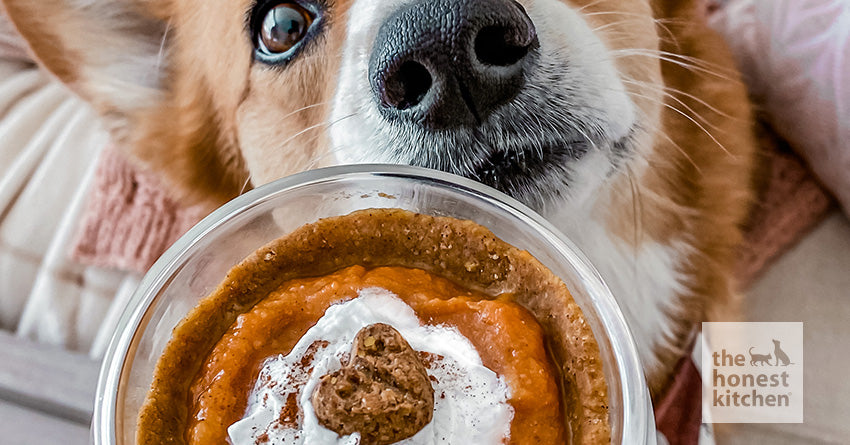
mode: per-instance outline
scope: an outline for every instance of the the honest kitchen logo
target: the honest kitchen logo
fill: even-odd
[[[703,323],[702,364],[703,392],[703,421],[715,423],[794,423],[803,421],[803,378],[802,323]]]
[[[713,369],[711,382],[713,387],[712,404],[716,407],[742,406],[746,407],[773,406],[790,406],[791,391],[790,376],[788,371],[751,373],[747,372],[722,372],[718,369],[743,369],[747,367],[748,360],[744,353],[733,355],[723,348],[720,352],[712,352]],[[756,354],[752,352],[755,347],[749,347],[749,366],[780,366],[780,359],[777,359],[775,364],[771,364],[771,358],[773,354]],[[777,357],[784,357],[781,366],[787,366],[791,364],[787,355],[780,348],[779,340],[774,340],[777,349],[782,355],[777,354]],[[764,391],[764,389],[785,388],[789,392],[776,394],[771,391]]]

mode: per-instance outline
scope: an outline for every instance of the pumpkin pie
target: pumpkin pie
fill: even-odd
[[[391,209],[373,209],[325,219],[304,226],[264,246],[232,269],[221,284],[179,323],[156,366],[152,384],[138,418],[137,443],[211,444],[216,443],[251,444],[274,443],[405,444],[446,443],[471,444],[610,443],[608,395],[598,344],[584,316],[563,282],[531,255],[504,242],[474,222]]]

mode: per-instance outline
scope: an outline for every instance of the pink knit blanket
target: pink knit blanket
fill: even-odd
[[[167,248],[205,215],[200,207],[183,207],[173,200],[162,186],[157,174],[140,168],[127,160],[124,154],[108,146],[102,153],[81,222],[79,232],[71,251],[72,257],[81,263],[103,267],[115,268],[143,274]]]
[[[754,205],[745,232],[745,239],[739,253],[737,272],[740,285],[744,290],[776,259],[784,252],[791,247],[819,222],[835,204],[834,199],[820,184],[801,158],[793,152],[789,146],[771,131],[763,127],[760,132],[759,137],[761,163],[764,168],[761,172],[762,188]]]

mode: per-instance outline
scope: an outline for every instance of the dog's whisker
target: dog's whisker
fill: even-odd
[[[648,82],[636,80],[623,76],[622,81],[625,83],[634,85],[643,88],[651,89],[673,99],[686,106],[682,100],[676,97],[676,95],[681,95],[696,102],[701,105],[707,108],[718,115],[730,120],[741,122],[745,121],[744,119],[731,115],[719,109],[697,96],[678,89],[673,88],[666,86],[658,86]],[[697,112],[693,114],[699,116]]]
[[[321,53],[314,54],[304,55],[298,59],[298,64],[303,65],[317,61],[324,64],[327,60],[327,56]]]
[[[739,121],[743,120],[730,115],[714,107],[708,103],[694,95],[676,89],[665,87],[660,87],[644,82],[623,78],[624,83],[636,85],[642,87],[654,88],[655,90],[677,102],[687,109],[695,117],[703,122],[715,131],[725,133],[726,130],[715,125],[683,101],[671,93],[674,92],[684,95],[704,106],[713,112],[728,119]],[[668,104],[661,102],[654,98],[645,96],[638,93],[630,93],[636,96],[644,98],[663,105],[684,116],[696,124],[729,155],[729,151],[723,145],[718,142],[714,135],[710,133],[682,111]],[[696,170],[702,173],[696,163],[683,148],[665,133],[661,133],[680,153],[686,157]]]
[[[734,76],[737,72],[733,69],[716,64],[697,57],[661,50],[653,50],[667,57],[684,61],[698,67],[704,68],[708,73],[719,77],[720,75],[729,76]],[[728,77],[723,78],[727,80],[735,81],[736,79]]]
[[[621,11],[599,11],[601,12],[586,13],[582,15],[589,17],[596,16],[617,15],[627,17],[633,17],[630,19],[622,20],[618,22],[613,22],[594,28],[593,31],[598,31],[608,27],[615,26],[630,22],[639,21],[641,22],[649,20],[659,28],[663,30],[667,35],[670,38],[675,42],[677,41],[675,35],[663,20],[655,19],[647,19],[647,15]]]
[[[306,133],[318,129],[328,127],[339,121],[337,121],[330,123],[324,122],[312,125],[305,128],[291,136],[286,139],[279,144],[282,146],[286,146],[290,142],[296,138]],[[341,120],[355,115],[358,113],[353,113],[338,119]]]
[[[615,23],[619,25],[631,21],[643,21],[647,20],[647,16],[644,14],[622,11],[596,11],[598,12],[584,13],[582,14],[587,17],[598,16],[617,15],[627,17],[634,17],[630,20],[623,20]],[[685,22],[679,22],[672,20],[658,19],[652,18],[651,21],[666,34],[666,37],[671,39],[671,41],[679,48],[678,40],[672,30],[666,25],[679,23],[686,24]],[[610,26],[615,26],[612,24],[608,24],[593,29],[594,32]],[[580,12],[586,7],[582,7],[578,11]]]
[[[607,0],[595,0],[595,1],[588,3],[581,7],[576,10],[577,12],[584,13],[584,10],[595,6]]]
[[[618,33],[610,29],[613,28],[617,28],[634,22],[634,20],[626,19],[624,20],[609,22],[602,24],[592,28],[592,33],[604,33],[607,39],[605,39],[608,43],[612,43],[618,41],[617,39],[621,39],[623,41],[633,41],[633,31],[620,29]]]
[[[165,53],[166,45],[169,33],[171,29],[172,24],[170,18],[166,23],[164,29],[159,48],[155,62],[155,69],[152,71],[155,73],[160,73],[165,57]]]
[[[610,53],[614,58],[618,58],[638,56],[645,57],[652,57],[681,67],[693,71],[699,72],[725,80],[740,83],[740,81],[732,77],[735,73],[727,69],[698,58],[674,53],[667,51],[642,48],[611,49]]]
[[[699,166],[687,151],[680,145],[661,128],[653,128],[652,133],[659,135],[670,143],[673,148],[675,148],[694,169],[701,176],[703,173]],[[647,117],[643,111],[639,108],[635,108],[639,116],[638,121],[646,121]],[[647,97],[647,99],[659,104],[664,104],[656,99]],[[636,152],[634,155],[641,156],[641,152]],[[643,158],[648,162],[650,160]]]
[[[672,147],[676,149],[683,158],[692,166],[697,175],[703,176],[703,171],[690,154],[665,131],[659,128],[654,130],[654,133],[661,137],[669,143]],[[646,160],[647,162],[651,162],[650,160]]]
[[[297,114],[314,108],[331,104],[332,102],[331,100],[327,101],[320,102],[305,106],[288,113],[280,118],[282,120],[286,119],[292,116]]]
[[[335,156],[339,153],[347,149],[351,149],[351,147],[347,145],[338,145],[340,146],[335,146],[325,151],[320,155],[313,156],[305,168],[307,170],[318,168],[322,162]]]
[[[702,170],[689,153],[671,137],[670,137],[668,133],[659,129],[660,130],[656,130],[657,134],[659,135],[669,142],[689,163],[700,176],[704,175],[703,174]]]
[[[714,71],[698,64],[694,61],[685,59],[679,60],[678,58],[665,54],[661,51],[642,49],[625,49],[623,50],[615,50],[611,51],[611,55],[615,58],[636,57],[634,56],[646,57],[650,57],[679,66],[687,70],[704,74],[731,82],[741,82],[720,72]]]
[[[241,188],[240,187],[239,195],[243,194],[248,188],[249,185],[251,181],[252,175],[249,174],[246,179]]]
[[[569,127],[575,132],[580,134],[584,139],[584,141],[590,144],[594,151],[598,151],[599,148],[593,138],[590,137],[580,126],[575,124],[571,122],[566,122]]]
[[[745,122],[746,120],[736,116],[731,115],[713,106],[704,100],[694,95],[681,90],[665,86],[663,89],[665,94],[673,94],[673,93],[681,95],[691,99],[704,106],[715,113],[725,118],[739,122]]]
[[[348,118],[355,116],[358,113],[354,113],[342,117],[332,122],[323,124],[322,127],[323,130],[327,131],[334,125]],[[313,156],[308,168],[315,168],[319,165],[317,159],[322,159],[326,157],[326,154],[321,156]],[[310,139],[305,141],[306,144],[313,144],[316,140],[324,135],[324,133],[317,133]]]
[[[671,110],[679,114],[687,119],[695,125],[703,132],[725,153],[729,156],[734,156],[712,133],[695,119],[686,113],[671,105],[666,103],[662,103],[662,105]]]
[[[616,46],[621,43],[627,45],[624,50],[632,49],[630,45],[634,44],[633,32],[632,30],[615,27],[622,22],[617,24],[605,24],[593,29],[594,32],[601,34],[604,36],[603,40],[608,46],[617,48]],[[679,43],[674,38],[670,43],[678,47]],[[637,50],[642,48],[633,48]],[[661,37],[658,38],[663,40]]]
[[[652,101],[684,117],[694,124],[703,132],[725,153],[730,156],[733,156],[731,152],[703,125],[694,118],[676,107],[665,102],[649,96],[638,94],[640,93],[629,92],[634,96],[643,98],[647,100]],[[709,124],[709,126],[715,129],[719,132],[722,132],[723,130],[713,125]]]
[[[623,20],[621,21],[617,21],[608,23],[592,28],[592,32],[596,33],[604,31],[608,37],[617,34],[606,30],[610,28],[615,28],[630,22],[629,20]],[[623,34],[627,36],[629,34]]]
[[[675,101],[680,105],[688,112],[692,114],[692,117],[701,121],[711,129],[720,133],[725,133],[726,130],[716,125],[699,113],[686,103],[673,95],[661,90],[655,90],[665,97],[667,97]],[[668,106],[673,106],[663,101],[661,101],[656,98],[631,91],[628,94],[660,104],[665,104]],[[625,79],[623,79],[624,83],[630,83]],[[684,113],[684,111],[676,109],[681,113]]]
[[[336,154],[342,150],[330,149],[320,155],[313,155],[307,162],[305,169],[307,170],[315,168],[323,161]],[[341,117],[331,122],[323,123],[313,127],[317,128],[321,127],[325,130],[329,129],[333,126],[343,121],[359,114],[359,112],[355,112]],[[318,134],[313,137],[313,139],[307,142],[311,143],[322,134]]]
[[[534,145],[536,151],[536,155],[541,158],[545,155],[544,154],[542,144],[533,144],[533,147]],[[543,123],[540,119],[538,115],[534,114],[533,117],[537,124],[537,128],[539,129],[546,128]]]
[[[632,264],[633,270],[633,276],[638,277],[637,269],[639,262],[639,247],[642,243],[642,236],[643,210],[642,195],[639,189],[639,184],[637,183],[633,169],[627,165],[626,172],[630,187],[632,202],[633,236],[633,250],[632,248],[633,258]]]
[[[307,127],[289,137],[280,143],[280,146],[285,146],[297,138],[313,130],[326,130],[335,124],[360,113],[351,113],[332,122],[324,122]],[[302,170],[309,170],[315,168],[320,161],[323,160],[326,155],[316,156],[314,155],[307,159],[304,166],[299,168]],[[325,133],[319,132],[309,139],[302,142],[306,145],[312,144]],[[243,192],[247,185],[247,181],[244,187],[243,185]]]
[[[622,58],[635,56],[648,57],[652,57],[681,67],[691,71],[698,72],[719,78],[732,83],[742,84],[740,80],[734,77],[732,72],[723,69],[726,73],[715,71],[706,67],[712,67],[713,65],[707,62],[692,57],[679,55],[665,51],[631,48],[633,49],[622,49],[609,51],[614,58]]]
[[[331,158],[345,149],[351,147],[343,146],[335,146],[325,151],[321,154],[312,156],[305,167],[305,170],[309,170],[314,169],[319,167],[322,162],[326,160]]]

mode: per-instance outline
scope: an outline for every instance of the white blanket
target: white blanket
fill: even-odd
[[[39,341],[85,352],[96,358],[102,355],[121,310],[139,278],[124,272],[83,266],[68,259],[68,248],[74,235],[88,185],[93,175],[97,157],[107,139],[92,109],[29,60],[0,14],[0,327]]]

